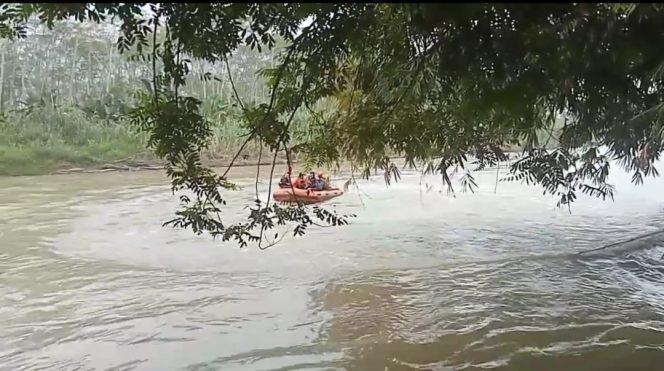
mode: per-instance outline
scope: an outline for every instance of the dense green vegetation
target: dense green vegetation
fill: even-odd
[[[0,125],[0,175],[23,175],[40,174],[53,171],[63,167],[93,166],[99,164],[129,157],[145,151],[145,143],[144,136],[131,131],[130,126],[120,122],[106,122],[102,120],[88,117],[83,111],[74,107],[55,108],[41,107],[29,113],[10,113]]]
[[[207,70],[195,68],[200,60],[232,73],[245,65],[237,59],[247,48],[261,55],[277,56],[274,65],[258,74],[266,82],[267,94],[246,98],[231,79],[227,79],[240,112],[236,114],[247,133],[239,149],[251,143],[267,150],[274,162],[280,154],[301,156],[313,164],[334,166],[344,159],[365,177],[377,168],[385,171],[386,181],[398,176],[398,167],[390,159],[391,154],[405,155],[406,163],[438,174],[452,191],[451,173],[461,172],[462,186],[473,188],[472,172],[505,159],[505,147],[523,145],[523,157],[512,164],[508,179],[541,185],[547,193],[559,197],[559,204],[569,206],[580,192],[603,198],[613,198],[613,187],[607,181],[612,159],[633,173],[635,184],[658,173],[654,166],[664,145],[662,118],[664,52],[661,48],[664,7],[656,4],[261,4],[82,3],[5,5],[0,16],[0,37],[28,37],[24,23],[36,15],[47,26],[69,18],[82,22],[115,19],[122,29],[116,45],[120,52],[137,55],[150,67],[150,76],[131,74],[129,80],[144,82],[126,118],[147,135],[147,146],[165,160],[174,191],[190,190],[194,196],[181,196],[182,208],[168,224],[239,241],[263,241],[264,231],[279,223],[297,222],[296,234],[301,234],[314,220],[303,206],[286,208],[257,200],[246,222],[227,226],[221,218],[227,190],[234,189],[224,173],[213,173],[201,160],[215,133],[215,122],[204,110],[205,96],[193,91],[195,77],[217,82]],[[328,224],[345,224],[346,220],[317,207],[313,215]],[[542,143],[542,133],[551,133],[553,148]],[[280,39],[284,47],[274,50]]]
[[[50,30],[36,22],[30,22],[32,33],[29,38],[14,40],[0,40],[0,160],[0,175],[26,175],[50,173],[61,168],[95,167],[121,160],[133,160],[128,163],[164,164],[146,147],[147,135],[131,125],[127,115],[135,104],[134,93],[152,80],[152,70],[149,61],[133,58],[129,53],[119,54],[116,45],[118,29],[108,22],[102,24],[65,22],[58,23]],[[203,155],[207,162],[214,165],[227,163],[239,148],[246,133],[240,118],[241,112],[234,104],[232,88],[223,65],[196,60],[184,91],[201,99],[201,112],[213,125],[212,142]],[[271,66],[274,58],[244,48],[229,61],[238,93],[245,100],[266,99],[268,93],[262,80],[255,74],[259,69]],[[254,162],[258,154],[258,146],[247,147],[243,154]],[[204,80],[200,77],[206,73],[213,74],[217,79]]]

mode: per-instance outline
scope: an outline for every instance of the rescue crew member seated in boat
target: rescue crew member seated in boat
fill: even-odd
[[[317,174],[317,177],[322,181],[324,190],[328,190],[330,189],[330,185],[329,178],[325,176],[325,174],[321,171],[320,170]]]
[[[299,173],[298,177],[293,181],[293,187],[296,188],[301,189],[305,189],[306,187],[306,179],[304,174],[303,173]]]
[[[287,173],[283,175],[280,180],[279,185],[280,188],[290,188],[291,184],[290,178],[288,173]]]
[[[312,171],[309,175],[307,179],[307,189],[310,189],[314,191],[321,191],[325,189],[325,183],[324,179],[314,172]]]
[[[279,188],[291,188],[291,187],[299,189],[306,189],[306,179],[304,173],[299,173],[297,178],[292,179],[292,186],[291,181],[288,172],[281,177],[279,184]]]

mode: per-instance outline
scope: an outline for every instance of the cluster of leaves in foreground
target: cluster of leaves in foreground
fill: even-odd
[[[438,172],[452,192],[451,174],[463,170],[462,184],[473,189],[472,171],[506,160],[503,148],[519,144],[525,148],[522,158],[511,166],[507,180],[518,180],[541,185],[546,193],[559,196],[559,204],[569,206],[579,191],[602,198],[613,197],[613,187],[606,183],[610,160],[616,160],[634,174],[634,182],[658,173],[654,167],[663,146],[662,108],[664,65],[664,49],[657,46],[663,41],[664,7],[658,4],[281,4],[151,4],[152,18],[139,17],[141,4],[20,4],[8,15],[0,16],[0,30],[6,37],[20,28],[21,18],[36,13],[45,24],[72,16],[79,20],[115,17],[121,22],[120,51],[134,47],[161,60],[163,69],[154,68],[154,91],[136,111],[135,119],[151,136],[151,145],[169,162],[174,191],[192,190],[195,198],[182,197],[183,207],[172,224],[241,241],[262,240],[264,230],[280,223],[293,222],[305,227],[314,223],[301,205],[286,208],[257,201],[246,223],[225,226],[219,217],[225,200],[219,191],[232,188],[225,178],[200,165],[200,152],[209,137],[209,124],[197,113],[201,102],[179,94],[191,57],[222,62],[241,44],[262,50],[272,48],[276,36],[288,42],[275,68],[263,71],[272,93],[268,103],[241,106],[250,135],[245,139],[268,145],[275,159],[279,151],[299,151],[318,165],[335,164],[348,159],[366,177],[375,169],[384,169],[387,181],[398,175],[398,169],[389,159],[391,154],[402,154],[410,165],[424,164],[423,172]],[[298,110],[311,113],[304,140],[295,144],[291,124]],[[141,50],[159,27],[167,28],[166,41],[149,51]],[[557,136],[557,148],[546,149],[537,134],[543,131]],[[330,224],[345,224],[345,218],[319,211],[313,215]],[[557,135],[550,130],[561,116],[565,123]],[[322,101],[335,106],[333,115],[320,110]]]

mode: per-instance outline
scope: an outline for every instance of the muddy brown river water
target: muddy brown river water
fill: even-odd
[[[664,366],[664,233],[583,257],[573,253],[664,228],[664,179],[649,180],[644,187],[631,187],[628,175],[617,172],[613,179],[618,189],[615,203],[581,197],[569,213],[536,188],[500,183],[494,195],[495,169],[477,175],[480,188],[475,194],[458,193],[456,198],[446,197],[436,176],[423,180],[434,187],[427,193],[416,173],[405,173],[401,182],[387,188],[380,176],[360,183],[362,200],[355,190],[327,204],[340,212],[358,214],[347,227],[313,229],[302,238],[289,238],[263,252],[160,226],[173,213],[177,205],[162,172],[0,178],[0,370],[566,370],[660,370]],[[235,174],[248,187],[235,195],[228,206],[229,218],[239,213],[254,193],[250,174]],[[259,186],[266,195],[266,181]]]

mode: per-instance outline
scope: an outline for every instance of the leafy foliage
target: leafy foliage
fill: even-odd
[[[6,115],[6,125],[0,126],[0,174],[23,175],[44,174],[67,168],[96,168],[106,166],[139,166],[164,164],[145,145],[147,135],[137,135],[127,120],[130,110],[136,103],[134,96],[136,89],[152,90],[152,76],[151,39],[146,54],[137,54],[136,46],[130,51],[119,55],[115,44],[120,31],[107,20],[98,25],[90,22],[56,22],[50,31],[35,18],[27,20],[27,35],[26,39],[0,40],[0,110]],[[180,95],[192,96],[201,101],[200,114],[210,121],[212,134],[208,146],[202,154],[204,163],[222,163],[235,153],[245,139],[246,129],[240,108],[236,106],[224,63],[211,63],[198,59],[192,59],[191,69]],[[245,99],[256,101],[265,101],[267,93],[262,80],[255,77],[256,70],[272,65],[271,55],[252,52],[248,46],[242,46],[228,60],[239,95]],[[255,161],[261,147],[256,143],[250,142],[242,153],[242,162]],[[164,27],[158,29],[157,43],[162,44],[167,33]],[[157,69],[162,69],[162,60],[156,59]],[[284,46],[275,45],[275,54]]]
[[[257,201],[246,223],[227,226],[209,215],[219,215],[223,201],[219,189],[230,189],[224,174],[217,175],[200,165],[200,151],[207,145],[211,126],[199,113],[201,101],[181,94],[194,57],[211,62],[224,61],[242,45],[261,51],[271,50],[277,38],[287,41],[275,67],[262,71],[271,92],[269,101],[245,104],[238,99],[249,134],[246,141],[258,141],[271,149],[275,160],[279,151],[299,151],[318,164],[337,164],[345,158],[366,177],[375,169],[383,169],[388,182],[398,176],[397,167],[389,160],[390,154],[403,154],[408,165],[424,164],[424,172],[438,172],[452,193],[451,175],[463,170],[462,185],[471,191],[476,187],[469,164],[480,170],[506,159],[505,147],[523,146],[525,156],[512,165],[507,179],[537,184],[547,193],[559,196],[559,204],[569,206],[578,191],[602,198],[613,197],[613,188],[606,182],[611,158],[634,173],[634,183],[658,174],[653,165],[663,148],[662,109],[664,54],[657,46],[662,42],[663,6],[658,4],[415,4],[190,4],[150,3],[151,17],[142,16],[141,4],[26,4],[20,12],[1,18],[4,29],[18,30],[25,13],[35,12],[46,25],[68,17],[96,20],[114,16],[121,23],[120,51],[136,46],[139,52],[153,55],[152,95],[145,95],[134,114],[134,121],[151,135],[150,145],[170,163],[169,170],[174,190],[191,189],[196,199],[182,198],[184,207],[173,224],[241,242],[262,240],[264,230],[282,222],[297,222],[296,235],[309,223],[301,206],[286,209]],[[557,148],[547,149],[538,132],[555,136]],[[308,125],[293,127],[298,111],[308,111]],[[321,219],[330,224],[344,224],[346,220],[329,213]],[[551,131],[562,116],[565,122],[558,135]],[[165,30],[164,42],[156,43],[159,28]],[[152,51],[146,51],[152,34]],[[249,232],[260,226],[260,235]]]

